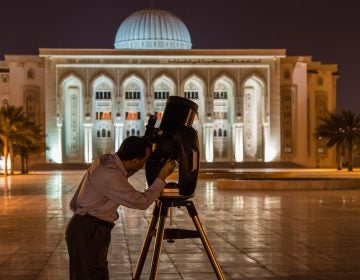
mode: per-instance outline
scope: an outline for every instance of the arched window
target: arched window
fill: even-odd
[[[106,137],[106,130],[104,129],[102,129],[102,137]]]
[[[107,137],[110,138],[111,136],[110,130],[108,130],[107,133]]]
[[[126,132],[126,136],[129,137],[130,135],[130,131],[128,129]]]
[[[322,77],[318,77],[318,81],[317,82],[319,86],[323,85],[324,81]]]
[[[131,129],[131,135],[134,136],[135,136],[135,129]]]
[[[217,131],[215,129],[213,132],[213,136],[216,137],[217,137]]]
[[[101,134],[99,129],[97,132],[97,137],[100,138]]]
[[[137,130],[137,136],[140,136],[140,130]]]
[[[28,68],[27,74],[27,78],[32,80],[33,79],[35,78],[35,73],[33,69],[31,67],[29,70]]]
[[[289,69],[286,69],[284,72],[284,79],[290,79],[291,78],[291,74]]]
[[[226,137],[227,137],[227,130],[224,130],[223,136]]]
[[[6,75],[2,75],[1,78],[2,83],[7,83],[8,81],[8,76]]]
[[[220,127],[218,131],[218,136],[221,137],[222,137],[222,129]]]

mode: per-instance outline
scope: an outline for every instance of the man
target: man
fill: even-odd
[[[142,193],[133,188],[127,179],[143,167],[151,152],[146,140],[140,137],[132,136],[125,139],[116,153],[103,155],[91,165],[82,180],[70,203],[70,207],[74,214],[66,229],[66,239],[70,261],[70,280],[87,279],[109,279],[107,260],[108,247],[110,243],[111,233],[114,223],[119,217],[117,209],[120,205],[137,209],[146,209],[159,197],[165,185],[165,180],[175,169],[175,161],[168,161],[161,170],[156,180]]]

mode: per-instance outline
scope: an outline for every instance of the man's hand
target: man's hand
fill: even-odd
[[[176,166],[175,160],[167,160],[167,161],[163,167],[162,168],[158,176],[158,178],[163,179],[161,180],[165,181],[165,178],[172,174]]]

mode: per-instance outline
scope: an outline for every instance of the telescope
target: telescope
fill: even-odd
[[[155,148],[153,152],[150,156],[145,166],[146,178],[148,185],[151,185],[157,177],[161,169],[168,159],[177,161],[178,164],[179,176],[177,183],[168,183],[163,194],[164,196],[169,189],[178,189],[178,194],[182,196],[189,196],[193,195],[196,187],[197,179],[199,168],[199,142],[197,132],[192,126],[195,117],[199,106],[194,102],[185,98],[177,96],[170,96],[167,100],[166,106],[158,129],[154,126],[158,118],[154,115],[150,115],[146,129],[143,137],[147,139],[149,143],[153,144]]]
[[[157,200],[153,212],[153,216],[149,225],[134,273],[133,280],[139,280],[141,275],[153,236],[155,236],[155,242],[149,279],[153,280],[157,279],[157,275],[160,257],[162,240],[166,239],[172,244],[175,239],[196,238],[200,238],[211,263],[218,280],[225,280],[222,270],[216,259],[205,232],[202,226],[193,202],[188,199],[194,196],[199,168],[199,143],[198,136],[195,129],[191,126],[197,113],[198,105],[192,101],[182,97],[172,96],[168,98],[162,119],[158,128],[154,127],[158,117],[154,115],[150,115],[146,129],[143,137],[151,144],[155,146],[153,153],[150,156],[145,166],[146,178],[148,185],[152,184],[168,159],[178,161],[179,178],[177,183],[167,183],[161,195]],[[189,215],[193,221],[196,230],[172,228],[172,207],[186,207]],[[170,210],[170,228],[165,228],[165,222]]]

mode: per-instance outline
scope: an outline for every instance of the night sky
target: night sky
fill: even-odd
[[[84,0],[63,0],[59,1],[45,0],[26,1],[20,0],[10,0],[1,2],[0,19],[0,59],[5,54],[38,54],[38,48],[99,48],[112,49],[116,32],[122,21],[134,11],[148,7],[155,3],[155,7],[171,11],[183,21],[189,30],[194,49],[286,49],[288,55],[312,56],[314,61],[321,61],[326,64],[338,64],[340,75],[337,98],[338,110],[347,109],[360,112],[360,91],[359,87],[360,77],[356,65],[360,66],[360,2],[353,0],[334,1],[330,0],[225,0],[214,1],[194,0]]]

